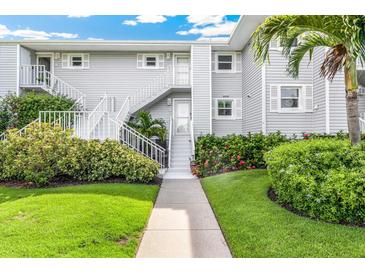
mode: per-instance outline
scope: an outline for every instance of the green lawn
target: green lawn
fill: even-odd
[[[153,206],[158,190],[158,186],[123,184],[95,184],[43,189],[20,189],[0,187],[0,257],[134,257],[141,235]]]
[[[203,179],[203,186],[218,219],[232,252],[235,257],[365,257],[365,228],[357,228],[325,223],[298,216],[282,208],[270,200],[267,196],[267,191],[270,185],[270,179],[264,170],[255,170],[229,173]]]

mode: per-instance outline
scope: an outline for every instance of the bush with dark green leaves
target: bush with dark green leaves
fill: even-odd
[[[195,159],[195,164],[193,171],[198,176],[203,177],[214,174],[233,170],[244,169],[265,168],[266,164],[264,160],[264,154],[276,146],[288,141],[286,137],[278,132],[265,135],[261,133],[249,134],[247,136],[241,135],[230,135],[223,137],[219,137],[212,135],[207,135],[199,138],[196,144]]]
[[[7,140],[0,142],[0,180],[6,181],[13,180],[35,183],[39,186],[44,186],[57,177],[62,176],[67,176],[77,180],[94,181],[98,181],[114,177],[120,178],[130,182],[146,183],[152,180],[157,174],[159,170],[159,165],[153,161],[115,141],[108,140],[101,142],[94,140],[88,141],[73,137],[71,130],[62,131],[62,127],[36,123],[29,127],[24,135],[19,135],[16,129],[9,130],[7,133]]]
[[[361,146],[352,146],[348,140],[332,139],[313,139],[311,140],[297,141],[279,146],[266,154],[265,157],[268,167],[268,169],[273,181],[273,187],[276,193],[279,203],[288,204],[297,210],[306,214],[311,217],[331,222],[357,224],[365,224],[365,157],[364,144]]]
[[[63,97],[57,96],[52,96],[48,94],[44,93],[36,92],[28,92],[23,95],[18,97],[12,94],[10,94],[1,99],[0,100],[0,133],[6,129],[15,128],[21,128],[25,126],[34,120],[39,117],[39,111],[65,111],[70,109],[74,104],[74,100]]]

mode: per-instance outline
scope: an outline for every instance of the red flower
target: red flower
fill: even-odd
[[[240,166],[241,164],[241,166],[245,164],[245,163],[242,159],[239,163]]]
[[[257,168],[255,166],[251,166],[252,170],[253,169]]]

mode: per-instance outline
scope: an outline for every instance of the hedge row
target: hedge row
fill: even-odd
[[[102,180],[113,177],[119,177],[124,179],[129,182],[138,182],[145,183],[151,181],[157,174],[159,170],[159,164],[122,145],[118,142],[109,140],[102,142],[95,140],[87,141],[72,137],[72,131],[64,131],[59,127],[53,127],[48,124],[35,124],[28,129],[25,135],[19,136],[15,129],[8,131],[7,141],[0,141],[0,180],[16,180],[36,183],[43,186],[53,179],[58,176],[68,176],[74,179],[93,181]]]
[[[314,140],[299,141],[282,145],[269,152],[265,156],[269,172],[273,180],[273,187],[280,203],[291,205],[294,208],[312,217],[327,221],[340,223],[365,224],[365,154],[364,145],[360,146],[352,146],[348,140],[332,139],[316,139]]]
[[[207,135],[199,138],[196,144],[195,161],[195,165],[192,172],[201,177],[234,170],[244,169],[265,168],[266,164],[264,160],[264,154],[276,146],[289,140],[279,132],[266,135],[260,133],[254,134],[248,134],[247,136],[239,135],[231,135],[223,137],[219,137],[212,135]]]
[[[52,96],[48,94],[44,93],[36,92],[27,92],[27,93],[19,97],[11,94],[0,99],[0,133],[5,130],[11,128],[22,128],[34,120],[39,117],[39,111],[47,111],[45,110],[53,111],[51,110],[64,111],[68,110],[75,104],[74,100],[58,96]]]

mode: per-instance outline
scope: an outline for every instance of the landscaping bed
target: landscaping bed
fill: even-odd
[[[104,184],[95,184],[63,187],[35,189],[19,189],[0,186],[0,257],[33,258],[37,257],[52,258],[62,257],[85,258],[103,257],[107,258],[120,257],[134,257],[143,231],[153,206],[158,190],[158,186],[138,184],[102,183]]]
[[[272,181],[265,170],[248,170],[228,173],[210,177],[204,178],[202,184],[205,191],[232,252],[235,257],[263,257],[267,258],[286,257],[363,257],[365,253],[365,229],[360,227],[353,227],[327,223],[299,216],[282,207],[268,198],[268,191]]]

